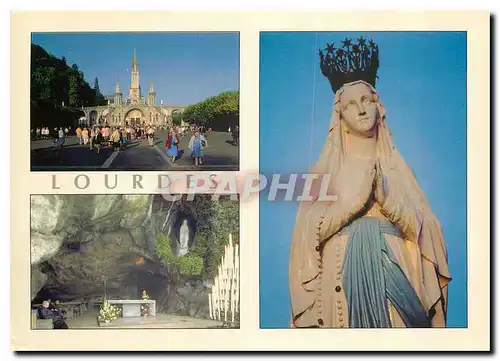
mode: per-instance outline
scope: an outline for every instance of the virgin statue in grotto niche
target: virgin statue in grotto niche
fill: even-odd
[[[348,38],[339,49],[330,44],[320,53],[321,71],[330,81],[335,97],[331,121],[326,142],[319,157],[309,173],[330,175],[328,194],[339,195],[335,202],[322,201],[316,198],[309,202],[301,202],[296,219],[291,248],[289,267],[289,281],[292,311],[292,328],[339,328],[446,327],[447,288],[451,278],[448,267],[446,246],[440,224],[430,207],[411,170],[393,144],[386,120],[384,107],[375,90],[378,66],[378,46],[372,41],[368,43],[361,37],[354,46]]]

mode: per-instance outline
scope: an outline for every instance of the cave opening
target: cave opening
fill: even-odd
[[[65,302],[102,299],[106,295],[106,299],[141,299],[142,290],[146,290],[151,299],[155,299],[163,294],[169,282],[168,278],[160,271],[161,267],[155,262],[147,261],[139,264],[135,267],[127,267],[119,274],[94,280],[80,280],[83,282],[73,282],[70,284],[66,284],[58,282],[49,282],[43,286],[32,300],[32,305],[37,305],[47,300]]]

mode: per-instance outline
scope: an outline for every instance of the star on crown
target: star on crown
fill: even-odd
[[[378,46],[370,39],[367,45],[366,38],[360,37],[357,44],[352,44],[352,40],[346,37],[339,47],[335,47],[335,43],[327,44],[325,49],[319,51],[320,61],[320,67],[323,75],[328,78],[334,93],[345,84],[353,81],[362,80],[367,82],[375,88],[377,76],[377,72],[379,65],[379,53]]]

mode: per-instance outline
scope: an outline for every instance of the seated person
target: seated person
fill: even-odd
[[[47,301],[49,304],[48,308],[53,311],[56,309],[56,305],[51,301],[53,300],[49,298]]]
[[[67,312],[66,311],[60,303],[59,300],[56,300],[54,304],[54,308],[52,309],[54,312],[55,313],[62,316],[63,314],[64,316]]]
[[[49,307],[49,301],[43,301],[42,306],[38,309],[37,314],[37,318],[40,319],[53,319],[54,317],[54,313]]]

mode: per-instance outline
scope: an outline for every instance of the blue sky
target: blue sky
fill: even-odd
[[[188,105],[224,91],[239,89],[239,33],[233,33],[42,33],[32,34],[32,42],[41,46],[57,57],[65,56],[69,65],[76,63],[92,87],[94,83],[94,78],[98,76],[101,92],[106,95],[114,94],[116,83],[119,79],[123,95],[127,97],[130,84],[130,71],[134,48],[136,48],[139,65],[141,89],[143,94],[147,93],[151,79],[155,83],[157,104],[163,99],[164,104],[177,105]]]
[[[287,174],[305,172],[317,158],[327,135],[334,95],[328,81],[321,73],[319,66],[318,48],[324,48],[327,42],[338,44],[347,36],[356,39],[362,36],[373,39],[379,46],[380,56],[377,89],[387,112],[388,125],[392,131],[395,144],[415,174],[442,226],[448,249],[450,270],[453,277],[449,290],[448,327],[467,327],[466,240],[466,33],[462,32],[282,32],[260,34],[260,174],[279,172]],[[260,206],[260,323],[262,328],[285,328],[289,326],[290,314],[288,287],[288,264],[289,250],[297,206],[295,202],[268,202],[262,195]]]

